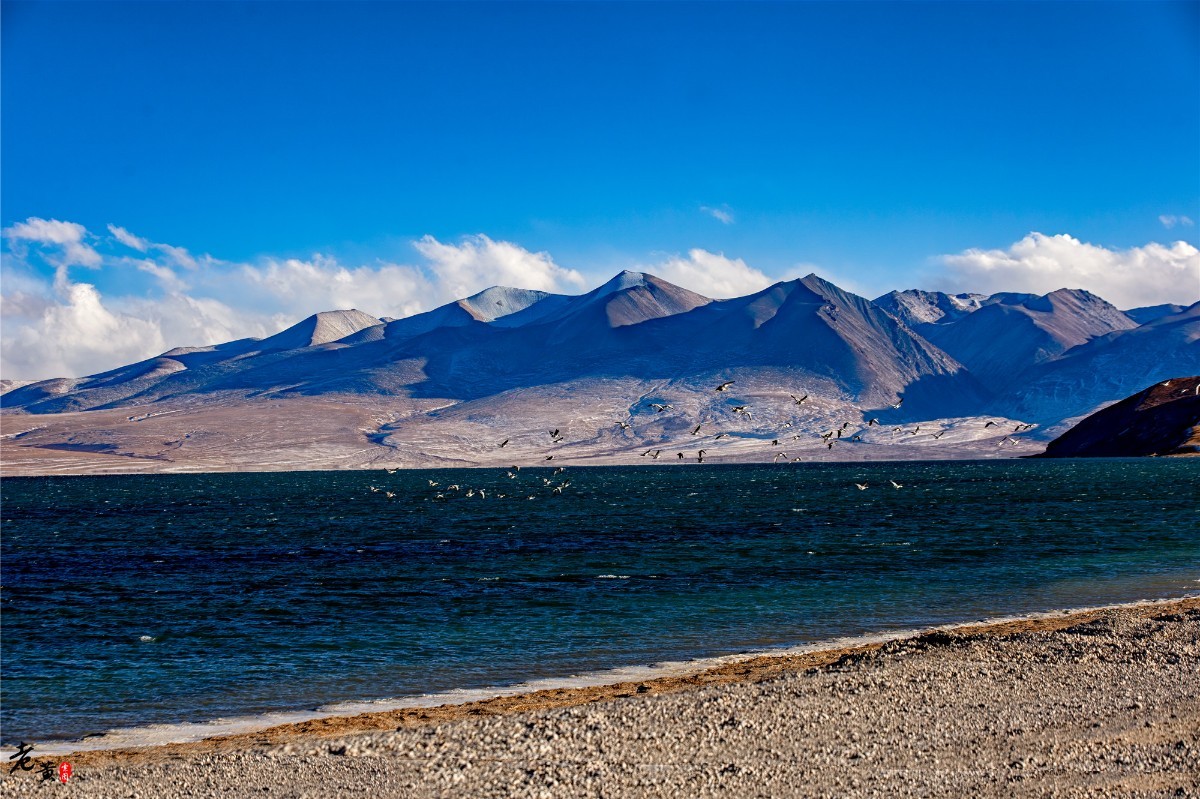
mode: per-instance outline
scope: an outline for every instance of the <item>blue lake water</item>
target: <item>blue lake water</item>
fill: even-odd
[[[1200,589],[1200,538],[1196,525],[1200,461],[1146,459],[625,468],[522,469],[515,480],[499,469],[5,479],[3,486],[2,742],[72,740],[111,729],[316,707],[330,702],[408,696],[669,660],[701,658],[853,635],[1042,610],[1180,595]]]

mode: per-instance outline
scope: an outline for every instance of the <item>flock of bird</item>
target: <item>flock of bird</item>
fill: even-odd
[[[488,489],[465,487],[455,484],[443,488],[435,481],[429,480],[429,488],[434,491],[431,500],[448,501],[453,496],[489,498]],[[828,450],[832,450],[837,442],[845,440],[853,442],[862,441],[862,432],[849,432],[853,422],[848,421],[821,434],[819,438]],[[552,480],[564,471],[566,467],[557,467],[550,478],[541,478],[544,488],[549,488],[551,495],[561,495],[571,484],[570,479]],[[923,425],[917,424],[912,430],[906,430],[901,426],[892,427],[890,435],[893,439],[898,435],[919,435]],[[753,412],[747,404],[729,406],[731,413],[753,419]],[[561,444],[566,437],[558,427],[547,431],[551,445]],[[665,449],[652,447],[641,453],[641,457],[657,460],[664,454]],[[649,404],[656,414],[674,410],[674,406],[668,403],[653,402]],[[372,485],[368,487],[372,493],[382,493],[387,499],[395,498],[395,492]],[[809,393],[802,396],[788,394],[795,406],[800,407],[809,400]],[[690,436],[700,436],[704,426],[711,422],[697,421],[690,431]],[[732,379],[715,386],[716,393],[725,393],[736,383]],[[621,431],[632,430],[632,416],[615,423]],[[788,453],[777,449],[772,456],[772,463],[789,460]],[[507,478],[517,481],[521,466],[514,465],[505,472]],[[1012,433],[1018,433],[1035,428],[1035,424],[1016,424]],[[695,450],[696,462],[703,463],[707,455],[707,448]],[[492,489],[490,496],[499,500],[514,495]],[[708,433],[713,442],[729,436],[729,432]],[[771,447],[783,447],[783,440],[777,435],[769,441]],[[927,434],[936,440],[941,439],[947,431],[942,429]],[[883,426],[878,418],[869,418],[866,427]],[[684,461],[688,458],[684,451],[675,451],[676,462]],[[1007,434],[999,443],[1017,445],[1017,441]],[[497,443],[497,448],[505,448],[512,440],[510,436]],[[555,457],[554,453],[544,454],[542,462],[548,465]],[[905,401],[901,396],[890,408],[899,410]],[[984,430],[996,426],[1000,423],[990,419],[984,423]],[[868,490],[869,484],[854,483],[859,490]],[[796,442],[805,436],[795,433],[789,439]],[[891,485],[896,489],[902,489],[903,485],[892,480]],[[526,494],[525,499],[536,500],[537,494]],[[792,422],[784,422],[782,429],[792,428]],[[791,462],[800,462],[802,457],[790,457]],[[392,474],[398,470],[388,468],[387,473]]]
[[[528,500],[538,499],[538,494],[528,494],[528,484],[515,483],[513,492],[467,486],[455,483],[443,487],[439,481],[427,478],[428,488],[431,493],[426,499],[439,502],[446,502],[458,497],[468,499],[477,497],[484,500],[489,499],[522,498]],[[553,479],[566,472],[566,467],[559,467],[554,469],[550,477],[539,477],[543,489],[549,489],[550,496],[559,496],[572,485],[572,481],[566,478],[559,480]],[[394,499],[398,493],[375,485],[368,485],[369,492],[383,494],[386,499]],[[520,465],[514,465],[504,472],[507,479],[518,480],[521,469]],[[388,468],[384,470],[389,474],[397,473],[397,469]]]
[[[840,441],[859,442],[863,440],[861,431],[855,432],[850,431],[852,423],[848,421],[820,435],[821,441],[829,451]],[[753,412],[748,404],[729,405],[730,412],[753,420]],[[909,431],[899,426],[893,427],[890,434],[893,439],[898,435],[919,435],[923,426],[919,424]],[[648,404],[657,415],[676,409],[671,403],[653,402]],[[641,457],[657,460],[663,455],[665,449],[652,447],[641,453]],[[700,436],[704,427],[712,423],[701,420],[694,420],[696,424],[690,428],[690,436]],[[551,444],[561,443],[566,439],[559,428],[548,431]],[[795,406],[800,407],[809,400],[809,394],[788,394]],[[615,423],[620,431],[632,430],[632,415]],[[714,390],[718,393],[727,393],[736,381],[728,380],[718,384]],[[789,458],[785,451],[775,451],[772,457],[773,464]],[[714,442],[730,436],[726,431],[707,434]],[[698,463],[703,463],[707,454],[707,449],[699,449],[694,452]],[[781,447],[784,440],[777,434],[770,441],[770,447]],[[1012,432],[1016,433],[1033,428],[1034,424],[1018,424]],[[687,460],[687,452],[676,451],[673,458],[677,462]],[[905,400],[902,396],[888,406],[896,410],[901,408]],[[928,434],[935,440],[940,440],[947,430],[942,429]],[[883,426],[878,418],[869,418],[866,427]],[[1006,435],[999,445],[1007,443],[1017,445],[1015,440]],[[790,436],[790,441],[800,441],[805,437],[799,433]],[[511,438],[506,438],[496,446],[502,448],[510,444]],[[989,420],[984,425],[985,430],[1000,423]],[[552,461],[555,456],[551,453],[544,455],[544,462]],[[792,428],[792,421],[782,424],[783,429]],[[802,461],[800,456],[790,457],[792,462]]]
[[[861,442],[863,433],[849,431],[853,423],[848,421],[820,435],[821,441],[829,451],[840,441]],[[748,404],[730,405],[729,410],[734,414],[753,420],[753,412]],[[923,426],[919,424],[909,431],[897,425],[890,431],[893,439],[898,435],[919,435]],[[663,455],[665,449],[652,447],[641,453],[641,457],[657,460]],[[648,405],[658,414],[674,410],[674,406],[668,403],[653,402]],[[795,406],[800,407],[809,400],[809,394],[788,394]],[[700,436],[704,427],[713,423],[700,420],[690,429],[690,436]],[[615,423],[620,431],[632,430],[632,415]],[[728,379],[714,387],[717,393],[727,392],[736,382]],[[771,459],[774,464],[789,459],[786,452],[776,450]],[[550,434],[552,443],[561,443],[564,439],[559,430],[555,429]],[[708,434],[714,442],[730,436],[726,431]],[[1034,428],[1035,424],[1018,424],[1012,432],[1016,433]],[[703,463],[707,453],[707,449],[698,449],[695,453],[697,462]],[[770,441],[770,447],[781,447],[784,440],[777,434]],[[878,418],[869,418],[866,427],[883,426]],[[675,451],[675,462],[687,460],[685,451]],[[935,440],[940,440],[947,430],[927,433]],[[888,407],[899,410],[904,401],[902,397]],[[1000,443],[1018,444],[1015,440],[1006,435]],[[800,434],[793,434],[789,440],[800,441],[805,437]],[[985,429],[994,426],[999,422],[989,420],[984,424]],[[784,422],[782,429],[792,428],[792,422]],[[800,456],[789,458],[793,462],[802,461]],[[498,446],[504,447],[511,439],[505,439]],[[545,460],[550,461],[554,455],[546,455]]]

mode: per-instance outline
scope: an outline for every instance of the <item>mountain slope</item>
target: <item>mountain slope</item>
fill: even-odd
[[[979,309],[947,323],[918,325],[917,330],[925,337],[966,366],[975,377],[992,390],[999,392],[1020,381],[1022,373],[1031,367],[1054,358],[1074,347],[1111,332],[1133,328],[1137,324],[1106,301],[1083,290],[1061,289],[1041,297],[1025,294],[996,294],[985,300]]]
[[[1092,412],[1102,405],[1129,396],[1144,386],[1182,374],[1200,373],[1200,302],[1176,314],[1162,317],[1136,328],[1112,332],[1070,350],[1058,358],[1033,367],[1025,373],[1023,382],[999,397],[991,407],[997,412],[1046,421],[1068,418]]]

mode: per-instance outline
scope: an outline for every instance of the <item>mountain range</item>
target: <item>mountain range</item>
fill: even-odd
[[[8,428],[16,417],[54,418],[58,425],[7,436],[5,443],[104,453],[121,452],[123,434],[107,421],[222,409],[224,419],[255,417],[272,402],[298,409],[340,403],[374,413],[371,423],[356,422],[353,441],[401,462],[424,463],[443,438],[468,449],[464,464],[488,459],[471,437],[521,439],[542,425],[570,428],[592,456],[668,442],[695,423],[729,427],[741,440],[778,439],[780,425],[816,432],[842,418],[865,427],[859,442],[879,437],[878,425],[992,416],[1050,430],[1171,375],[1200,373],[1200,304],[1122,310],[1084,290],[1061,289],[1049,294],[956,294],[909,290],[867,300],[814,275],[779,283],[748,296],[715,301],[646,273],[624,272],[580,297],[499,286],[404,320],[380,318],[358,310],[322,311],[266,339],[246,339],[210,346],[176,348],[153,358],[87,377],[46,380],[10,388],[0,398]],[[50,427],[61,441],[34,443]],[[713,386],[733,379],[732,389],[715,393]],[[740,404],[755,414],[733,413]],[[653,406],[673,406],[666,415]]]

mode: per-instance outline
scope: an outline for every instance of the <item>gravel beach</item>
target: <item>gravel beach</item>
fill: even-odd
[[[948,796],[1200,796],[1200,597],[1021,621],[957,628],[891,642],[803,655],[758,658],[689,677],[548,692],[447,708],[402,711],[314,722],[247,735],[136,751],[79,753],[67,757],[75,769],[69,784],[41,782],[40,768],[2,777],[4,796],[157,797],[275,796],[286,797],[615,797]]]

